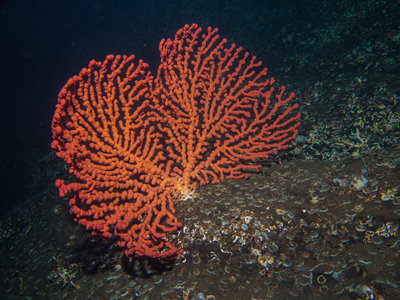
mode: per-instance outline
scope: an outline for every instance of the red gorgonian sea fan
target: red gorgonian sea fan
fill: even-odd
[[[173,200],[184,196],[200,184],[216,183],[226,178],[243,178],[248,176],[247,170],[259,168],[253,161],[288,147],[288,143],[296,137],[300,114],[296,113],[297,105],[287,103],[294,97],[294,93],[284,96],[285,87],[274,88],[274,79],[266,77],[267,71],[257,59],[234,44],[230,45],[217,34],[217,29],[208,28],[204,32],[197,24],[185,26],[177,32],[174,39],[162,40],[160,44],[161,62],[155,79],[147,69],[148,65],[141,60],[136,61],[134,56],[109,55],[103,62],[92,61],[77,75],[71,78],[60,91],[52,124],[53,138],[52,148],[57,151],[57,156],[65,160],[75,180],[66,184],[62,179],[55,181],[61,196],[71,193],[71,212],[79,223],[95,235],[105,238],[116,236],[127,256],[139,255],[162,259],[173,258],[183,252],[168,241],[168,234],[181,226],[175,215]]]

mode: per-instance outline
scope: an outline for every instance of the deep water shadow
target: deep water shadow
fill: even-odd
[[[87,274],[94,274],[99,272],[103,272],[108,270],[113,269],[118,262],[120,258],[121,254],[121,250],[116,243],[116,239],[102,240],[95,239],[91,238],[93,239],[88,239],[83,243],[75,248],[73,251],[74,257],[73,261],[78,264],[82,266],[82,270]]]
[[[129,258],[124,255],[122,258],[122,264],[124,271],[134,277],[149,278],[154,275],[160,275],[165,272],[172,271],[175,260],[166,261],[162,261],[157,259],[147,257],[139,258],[140,257],[133,258]]]

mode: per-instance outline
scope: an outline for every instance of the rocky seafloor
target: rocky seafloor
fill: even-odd
[[[15,209],[0,223],[1,235],[0,292],[3,299],[211,299],[285,299],[297,296],[316,299],[334,298],[339,299],[395,299],[400,297],[400,229],[400,162],[399,147],[382,151],[376,151],[364,156],[336,161],[311,160],[269,161],[260,172],[256,172],[247,180],[228,180],[220,184],[201,187],[191,197],[176,203],[177,215],[184,225],[171,239],[186,251],[176,261],[167,263],[144,259],[128,260],[113,241],[101,241],[93,238],[74,223],[68,213],[67,203],[58,197],[52,186],[46,193],[33,195],[30,201]]]

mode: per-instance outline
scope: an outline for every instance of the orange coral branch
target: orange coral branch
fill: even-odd
[[[140,60],[134,64],[134,56],[109,55],[103,62],[92,61],[78,75],[71,78],[60,92],[52,124],[53,136],[52,147],[57,151],[57,155],[68,163],[70,173],[77,179],[68,184],[61,180],[56,181],[61,196],[74,192],[70,202],[71,212],[79,223],[94,234],[106,238],[115,235],[128,256],[137,255],[164,259],[174,257],[182,252],[168,241],[168,234],[181,226],[174,215],[173,201],[181,192],[189,190],[200,184],[215,183],[226,178],[242,178],[248,176],[247,170],[261,167],[252,163],[255,159],[265,157],[287,147],[289,142],[296,136],[299,116],[296,112],[297,104],[288,107],[287,103],[294,97],[293,93],[284,99],[284,86],[276,94],[273,78],[266,78],[267,72],[256,59],[235,45],[227,46],[227,40],[219,38],[218,30],[209,28],[203,35],[201,28],[194,24],[186,25],[176,33],[174,40],[162,40],[160,44],[161,62],[155,80],[147,70],[147,64]]]
[[[265,157],[287,147],[289,142],[296,136],[300,115],[293,112],[298,106],[284,107],[295,96],[292,92],[287,98],[283,98],[285,87],[275,96],[274,79],[266,78],[267,70],[253,57],[234,44],[226,48],[227,41],[219,38],[217,29],[208,28],[206,33],[200,37],[201,28],[194,24],[178,31],[174,40],[162,40],[160,44],[161,62],[155,82],[160,105],[157,109],[160,121],[169,125],[158,128],[167,135],[167,156],[177,162],[174,171],[182,177],[185,185],[194,186],[211,182],[216,183],[227,177],[239,178],[249,176],[244,170],[260,167],[245,161],[253,161],[257,158]]]
[[[91,61],[88,68],[84,68],[79,75],[70,79],[60,93],[52,125],[54,139],[52,147],[58,151],[57,155],[70,165],[69,171],[77,178],[77,182],[66,184],[61,179],[56,182],[62,196],[72,190],[76,193],[70,201],[71,212],[79,223],[94,234],[107,238],[117,234],[120,246],[126,249],[127,254],[136,254],[162,258],[181,252],[164,240],[167,232],[173,231],[182,225],[174,217],[172,197],[175,193],[168,189],[166,181],[169,177],[163,169],[165,158],[161,150],[162,146],[159,142],[160,136],[146,114],[151,98],[152,76],[146,71],[147,65],[140,60],[136,66],[133,62],[134,56],[117,56],[109,55],[104,62]],[[162,227],[157,225],[165,223]]]

